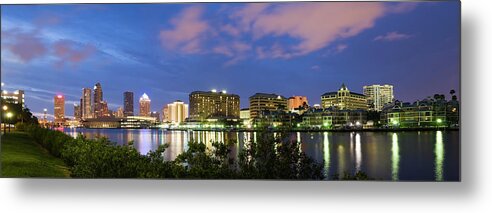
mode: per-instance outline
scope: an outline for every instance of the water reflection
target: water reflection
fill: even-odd
[[[442,131],[437,131],[436,134],[435,153],[435,173],[436,181],[442,181],[443,179],[443,167],[444,155],[445,155],[443,139]]]
[[[441,131],[431,131],[413,132],[409,131],[396,133],[374,132],[333,133],[329,132],[295,132],[289,133],[285,136],[293,141],[301,141],[300,149],[316,161],[322,163],[326,177],[331,178],[336,173],[342,175],[346,172],[351,173],[358,170],[366,172],[370,178],[389,180],[436,180],[440,181],[453,180],[459,180],[459,132]],[[231,152],[230,157],[237,159],[238,154],[252,141],[261,142],[261,134],[256,132],[225,132],[203,131],[179,131],[124,129],[65,129],[66,133],[74,137],[82,134],[88,138],[105,137],[119,145],[125,145],[134,140],[133,145],[141,154],[145,154],[149,151],[157,149],[159,145],[168,143],[169,147],[164,153],[164,160],[174,160],[178,155],[187,150],[189,141],[193,141],[206,144],[207,148],[211,148],[211,141],[226,143],[234,141],[238,143],[229,145]]]
[[[361,169],[362,155],[361,144],[361,140],[360,135],[358,132],[355,136],[355,150],[356,166],[356,171],[360,171]]]
[[[392,138],[392,179],[393,180],[395,181],[399,179],[399,165],[400,159],[399,150],[398,137],[397,133],[393,133]]]
[[[323,149],[324,167],[325,177],[329,178],[330,160],[330,152],[329,145],[328,132],[324,132],[323,135]]]

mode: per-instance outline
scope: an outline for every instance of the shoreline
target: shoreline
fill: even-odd
[[[257,132],[261,131],[274,132],[402,132],[409,131],[413,132],[420,131],[437,131],[441,130],[450,131],[460,131],[460,128],[450,127],[443,127],[421,128],[400,128],[390,129],[392,128],[384,129],[375,128],[373,129],[181,129],[159,128],[81,128],[77,127],[72,129],[100,129],[107,130],[105,129],[126,130],[133,130],[144,129],[174,131],[202,131],[225,132]]]

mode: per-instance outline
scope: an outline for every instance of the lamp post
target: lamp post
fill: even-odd
[[[11,112],[7,112],[6,117],[7,115],[9,126],[9,133],[10,131],[10,120],[13,115]]]
[[[1,114],[5,115],[5,113],[8,108],[5,104],[2,108],[3,109],[3,113]],[[5,122],[2,122],[4,127],[4,135],[6,132],[6,126]]]

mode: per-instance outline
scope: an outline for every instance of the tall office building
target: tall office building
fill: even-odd
[[[257,93],[250,97],[249,98],[249,103],[250,117],[254,119],[260,117],[261,113],[265,111],[269,111],[286,110],[287,108],[287,99],[283,96],[275,94],[259,93]]]
[[[94,87],[94,93],[93,106],[92,106],[94,118],[103,117],[102,106],[103,97],[103,93],[102,88],[100,83],[96,83],[96,84]]]
[[[118,107],[116,112],[115,117],[121,118],[124,117],[124,112],[123,107]]]
[[[235,119],[239,118],[240,104],[240,99],[238,95],[233,94],[229,94],[224,90],[218,93],[215,89],[209,92],[205,91],[196,91],[192,92],[189,96],[189,119],[193,121],[202,121],[211,118],[231,119]]]
[[[183,102],[179,100],[176,101],[172,103],[168,104],[167,105],[167,114],[168,112],[167,118],[167,122],[169,122],[177,124],[184,122],[185,120],[188,116],[188,104],[186,104]]]
[[[2,100],[13,103],[14,104],[18,104],[22,105],[23,109],[25,106],[25,102],[24,97],[25,99],[24,91],[22,90],[17,90],[10,92],[9,92],[6,90],[2,90],[1,95]]]
[[[337,92],[327,92],[321,96],[321,106],[324,108],[335,107],[338,109],[343,110],[347,109],[348,110],[354,110],[358,109],[367,110],[367,99],[365,95],[353,92],[351,92],[343,83],[341,87]]]
[[[289,97],[287,101],[287,108],[289,111],[293,111],[293,110],[301,107],[305,105],[307,106],[308,105],[308,101],[306,96],[291,96],[293,97]]]
[[[126,91],[125,93],[124,91],[124,116],[133,116],[134,114],[134,96],[133,92]]]
[[[54,120],[55,124],[62,125],[64,124],[65,118],[65,99],[63,95],[55,95],[54,98]]]
[[[101,101],[99,104],[100,110],[98,118],[99,117],[110,117],[111,114],[106,101]]]
[[[83,88],[82,103],[81,105],[82,109],[82,118],[84,119],[88,119],[93,117],[92,114],[92,105],[91,99],[92,101],[91,93],[92,93],[90,88]]]
[[[393,85],[390,85],[387,84],[383,85],[372,85],[364,86],[363,88],[363,92],[364,94],[367,98],[367,102],[369,106],[370,109],[376,111],[381,111],[383,108],[385,104],[387,104],[392,103],[394,99],[393,90]]]
[[[74,105],[74,113],[73,115],[75,120],[81,120],[81,105],[75,104]]]
[[[139,102],[139,115],[142,116],[146,117],[150,117],[151,113],[150,106],[151,101],[147,94],[145,93],[140,97]]]

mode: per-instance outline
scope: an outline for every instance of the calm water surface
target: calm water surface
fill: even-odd
[[[306,154],[319,162],[323,163],[325,175],[329,177],[335,174],[351,173],[358,170],[364,171],[371,177],[384,180],[430,181],[434,180],[443,181],[459,181],[459,156],[460,144],[458,131],[411,131],[407,132],[332,132],[293,132],[288,136],[288,140],[296,140],[301,142],[301,148]],[[187,148],[188,141],[192,140],[204,143],[211,148],[211,141],[217,141],[221,142],[238,141],[231,148],[231,155],[237,157],[239,152],[248,142],[257,140],[258,134],[251,132],[171,131],[156,129],[64,129],[66,133],[74,137],[81,134],[89,138],[104,137],[120,145],[125,145],[130,141],[134,141],[134,146],[140,153],[145,154],[163,144],[169,143],[169,147],[164,153],[166,160],[172,160]]]

